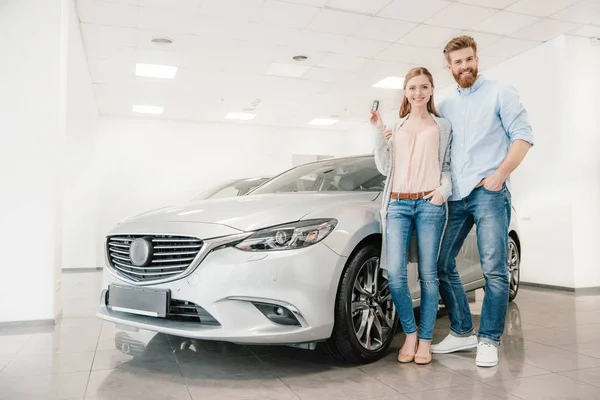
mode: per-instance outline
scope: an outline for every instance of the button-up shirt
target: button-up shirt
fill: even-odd
[[[459,87],[437,105],[441,117],[448,119],[452,124],[451,172],[453,191],[450,201],[464,199],[485,178],[493,174],[503,162],[512,143],[516,140],[520,139],[533,144],[532,130],[527,113],[520,101],[516,89],[508,85],[479,76],[473,86],[464,89]]]

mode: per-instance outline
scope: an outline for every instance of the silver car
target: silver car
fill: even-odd
[[[398,319],[389,291],[385,274],[379,267],[381,236],[380,210],[385,177],[378,172],[372,155],[318,161],[293,168],[273,178],[245,196],[203,200],[146,213],[121,222],[108,235],[106,241],[106,265],[103,276],[103,290],[98,317],[122,325],[189,338],[248,344],[280,344],[312,349],[321,342],[336,356],[347,361],[361,363],[373,361],[385,354],[398,327]],[[485,286],[473,229],[460,252],[458,268],[466,289],[470,291]],[[517,295],[519,279],[520,243],[514,213],[509,234],[510,248],[511,300]],[[416,264],[409,264],[409,281],[415,307],[419,305],[420,295]]]

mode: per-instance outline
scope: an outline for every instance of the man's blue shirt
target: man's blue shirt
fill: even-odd
[[[449,200],[459,200],[468,196],[481,180],[493,174],[503,162],[511,145],[515,140],[520,139],[533,144],[533,136],[527,113],[521,103],[516,89],[508,85],[479,76],[472,87],[464,89],[457,86],[455,91],[437,106],[442,117],[448,119],[452,125],[451,170],[453,193]]]

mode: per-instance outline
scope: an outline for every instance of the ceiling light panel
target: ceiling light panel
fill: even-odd
[[[251,113],[235,112],[230,112],[226,115],[225,119],[238,120],[251,120],[255,118],[256,114]]]
[[[397,77],[389,76],[391,77],[387,77],[373,85],[373,87],[379,88],[390,89],[403,89],[404,80],[405,79],[401,77]]]
[[[137,63],[136,66],[136,76],[145,77],[165,79],[174,79],[177,71],[177,67],[173,66],[162,65],[156,64],[147,64]]]
[[[325,126],[330,126],[335,124],[339,122],[339,120],[337,119],[321,118],[317,118],[310,121],[309,122],[310,125]]]
[[[164,111],[164,107],[155,106],[139,105],[133,105],[132,108],[132,112],[136,113],[151,114],[162,114]]]

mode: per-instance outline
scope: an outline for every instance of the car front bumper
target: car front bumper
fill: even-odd
[[[171,299],[191,302],[201,307],[218,321],[218,325],[206,325],[201,323],[146,316],[115,311],[106,306],[106,296],[109,285],[131,286],[131,284],[119,278],[105,267],[102,285],[103,290],[97,315],[104,320],[120,324],[182,337],[250,344],[297,344],[321,341],[330,337],[334,322],[334,306],[340,276],[347,259],[338,255],[322,242],[304,249],[273,252],[247,252],[231,247],[214,251],[187,277],[171,282],[142,287],[169,290]],[[285,325],[274,322],[265,316],[253,303],[259,303],[284,307],[295,315],[299,325]]]

